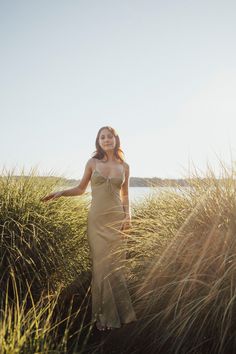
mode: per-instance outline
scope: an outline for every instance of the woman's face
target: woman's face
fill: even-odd
[[[105,128],[106,129],[102,129],[99,136],[99,144],[104,151],[111,150],[113,150],[114,149],[116,145],[116,141],[115,137],[109,130]]]

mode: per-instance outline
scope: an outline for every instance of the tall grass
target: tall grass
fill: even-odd
[[[236,186],[233,171],[227,171],[224,167],[221,178],[216,178],[210,169],[206,177],[202,179],[197,176],[192,181],[192,186],[181,197],[169,194],[161,196],[160,206],[155,214],[158,225],[157,232],[161,238],[172,235],[163,249],[155,255],[154,246],[150,265],[144,272],[142,285],[138,287],[138,296],[141,300],[138,306],[140,314],[140,319],[129,336],[134,340],[124,341],[127,352],[138,346],[140,351],[145,350],[149,353],[231,353],[236,352],[236,322],[234,314],[236,307]],[[155,203],[151,203],[150,208],[152,214]],[[166,216],[162,218],[163,212],[161,204],[166,212]],[[144,252],[141,247],[139,253]],[[171,223],[173,229],[169,228]]]
[[[223,167],[220,180],[210,169],[204,180],[195,174],[189,180],[191,187],[171,192],[155,193],[142,201],[132,205],[133,220],[131,233],[127,235],[126,251],[127,279],[130,291],[139,320],[107,334],[98,333],[90,324],[91,304],[90,288],[91,266],[86,237],[86,226],[88,203],[86,198],[64,198],[45,204],[39,202],[40,198],[60,186],[60,179],[44,180],[33,176],[16,179],[10,176],[1,180],[1,277],[1,348],[6,348],[1,352],[27,352],[84,353],[169,353],[180,354],[231,353],[236,352],[236,322],[234,318],[236,294],[236,197],[235,172]]]
[[[40,202],[40,198],[47,193],[60,184],[60,178],[55,178],[51,180],[45,180],[36,176],[32,173],[30,177],[24,176],[14,177],[10,173],[0,179],[0,197],[1,203],[0,207],[1,255],[0,271],[1,277],[1,291],[5,291],[4,286],[9,278],[10,271],[14,271],[20,292],[23,296],[27,291],[27,284],[32,284],[32,292],[35,297],[40,294],[43,289],[47,288],[49,279],[52,286],[56,283],[60,283],[63,278],[69,280],[73,278],[74,272],[81,272],[89,267],[88,251],[84,244],[84,236],[86,232],[86,221],[87,203],[85,198],[81,198],[79,202],[72,199],[74,198],[63,199],[47,204]],[[11,282],[9,283],[8,295],[13,294]]]
[[[91,332],[91,325],[85,324],[85,315],[87,312],[89,298],[88,294],[84,294],[83,299],[75,308],[72,300],[66,302],[62,289],[58,289],[54,294],[43,294],[37,302],[34,301],[30,288],[23,298],[19,296],[19,291],[14,274],[12,272],[12,282],[14,289],[15,299],[14,303],[8,301],[8,287],[5,296],[2,300],[1,307],[2,309],[0,317],[0,353],[57,353],[69,353],[71,338],[76,336],[77,341],[74,350],[79,344],[79,350],[83,350]],[[31,307],[27,306],[28,298],[30,298],[31,303]],[[86,330],[86,336],[83,335],[83,330]]]

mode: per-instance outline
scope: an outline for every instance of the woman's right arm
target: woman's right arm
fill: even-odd
[[[90,180],[92,174],[93,168],[93,158],[90,158],[87,162],[85,168],[83,176],[78,186],[75,187],[70,189],[52,193],[45,197],[40,200],[46,202],[47,201],[51,199],[56,199],[62,196],[77,196],[82,195],[85,191]]]

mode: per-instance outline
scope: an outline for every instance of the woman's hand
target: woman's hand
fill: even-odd
[[[48,195],[40,199],[40,201],[44,202],[48,201],[52,199],[53,200],[58,198],[62,196],[63,191],[58,191],[60,192],[55,192]]]
[[[130,230],[132,226],[131,222],[131,218],[130,215],[127,215],[123,221],[122,224],[121,230],[124,231],[130,231]]]

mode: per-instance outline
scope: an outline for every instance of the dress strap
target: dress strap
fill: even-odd
[[[97,168],[97,159],[96,158],[92,158],[94,159],[94,170],[93,170],[94,172]]]

